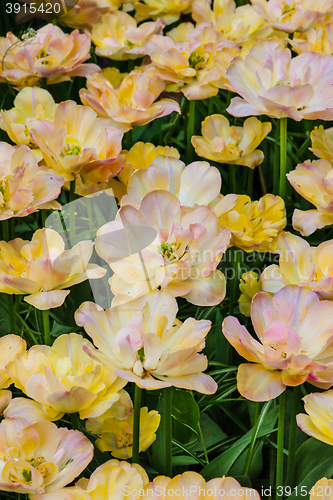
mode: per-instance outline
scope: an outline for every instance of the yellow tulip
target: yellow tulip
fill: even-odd
[[[121,149],[122,133],[118,130],[105,127],[94,111],[88,106],[77,105],[74,101],[66,101],[59,104],[52,121],[36,120],[31,124],[31,136],[40,149],[47,169],[60,175],[67,181],[83,178],[85,183],[92,184],[105,183],[112,177],[118,174],[122,167],[122,160],[119,156]]]
[[[108,184],[113,190],[120,203],[122,197],[127,193],[127,186],[131,176],[137,169],[149,168],[154,160],[159,156],[173,157],[179,159],[180,155],[176,148],[167,146],[154,146],[152,143],[136,142],[128,152],[126,152],[125,161],[122,169],[117,176],[118,180],[111,179]]]
[[[79,94],[82,103],[94,109],[105,124],[111,127],[118,128],[123,132],[127,132],[135,125],[144,125],[157,118],[168,115],[174,111],[180,113],[180,109],[178,103],[172,99],[161,99],[155,102],[165,88],[165,83],[156,75],[154,71],[140,69],[133,71],[124,77],[118,88],[114,87],[105,75],[98,73],[94,73],[87,81],[87,89],[81,89]]]
[[[286,214],[285,205],[283,199],[278,196],[270,194],[266,194],[258,201],[252,201],[247,195],[238,195],[236,204],[234,208],[220,217],[219,223],[222,228],[229,228],[231,231],[231,244],[240,248],[248,252],[256,251],[261,252],[269,251],[274,253],[277,243],[277,239],[280,233],[286,225]]]
[[[94,417],[100,415],[110,408],[120,397],[118,392],[127,382],[119,378],[111,371],[106,369],[98,362],[92,360],[83,349],[83,344],[90,344],[80,335],[73,333],[68,335],[63,335],[56,339],[52,347],[41,345],[34,346],[28,351],[23,352],[7,365],[7,372],[14,382],[15,386],[19,388],[29,397],[42,404],[45,412],[54,420],[61,418],[64,413],[74,413],[79,412],[81,418]]]
[[[140,1],[135,1],[134,5],[136,12],[135,17],[138,22],[149,18],[162,20],[164,24],[168,25],[178,20],[182,13],[186,14],[191,12],[191,0],[142,0]]]
[[[242,292],[238,300],[240,312],[245,316],[250,317],[251,307],[251,303],[254,296],[257,292],[263,291],[259,280],[258,279],[258,274],[252,271],[248,271],[241,276],[239,287],[240,291]]]
[[[302,164],[297,165],[295,169],[287,174],[287,178],[292,186],[301,196],[314,205],[317,209],[311,209],[306,211],[295,209],[292,220],[294,229],[298,230],[303,236],[307,236],[311,234],[315,231],[333,223],[333,210],[332,195],[333,183],[332,178],[333,168],[330,162],[325,159],[310,161],[306,161]],[[312,149],[315,154],[326,158],[332,155],[333,149],[330,153],[330,133],[326,135],[322,135],[323,142],[321,144],[315,141],[314,136],[312,134],[313,145],[316,145]],[[319,128],[317,138],[321,130]],[[328,128],[328,132],[333,130]]]
[[[60,193],[64,181],[63,177],[49,173],[43,168],[38,166],[36,158],[30,149],[24,145],[20,145],[14,147],[4,142],[0,142],[0,220],[5,220],[14,217],[23,217],[44,208],[59,209],[60,205],[56,200]]]
[[[25,295],[24,300],[38,309],[45,310],[61,306],[70,291],[65,289],[88,279],[95,279],[104,276],[105,270],[94,264],[88,263],[92,253],[94,244],[90,241],[82,241],[69,250],[65,250],[65,245],[61,236],[52,229],[45,228],[35,231],[31,242],[17,238],[9,242],[0,241],[0,293]]]
[[[94,25],[92,30],[91,39],[96,47],[96,54],[102,57],[107,57],[114,60],[119,60],[136,59],[145,55],[144,45],[153,34],[159,34],[162,32],[163,24],[160,19],[153,22],[148,22],[141,24],[138,28],[137,23],[133,17],[126,13],[121,11],[115,11],[117,12],[104,14],[100,23]]]
[[[119,420],[115,418],[105,418],[98,432],[99,439],[96,440],[95,445],[103,452],[110,451],[112,456],[121,459],[127,459],[132,457],[133,443],[133,425],[134,413],[133,410],[125,420]],[[156,440],[156,432],[159,426],[160,420],[160,416],[157,411],[153,410],[149,412],[147,407],[140,408],[140,426],[139,451],[146,451],[151,444]],[[89,432],[89,426],[87,422],[87,429]]]
[[[76,30],[69,34],[64,33],[59,27],[49,23],[36,31],[31,29],[20,39],[10,32],[4,37],[0,37],[0,81],[8,83],[18,88],[40,86],[44,77],[48,84],[52,84],[70,80],[74,76],[81,76],[85,77],[89,74],[101,70],[96,64],[83,64],[90,56],[90,49],[91,43],[87,34],[81,34]]]
[[[202,130],[202,136],[192,136],[191,142],[198,155],[207,159],[222,163],[244,165],[253,169],[263,161],[264,155],[261,150],[256,149],[262,141],[271,131],[272,127],[271,122],[261,122],[256,117],[252,117],[245,120],[243,127],[230,126],[228,119],[222,115],[213,115],[206,118],[201,124]]]
[[[0,455],[1,470],[0,475],[0,491],[12,491],[16,493],[29,494],[30,500],[38,500],[43,493],[50,494],[59,490],[74,480],[86,467],[90,462],[93,456],[93,446],[88,439],[81,432],[70,430],[64,427],[58,428],[53,422],[41,421],[31,424],[22,418],[3,419],[0,425],[0,440],[1,444]]]
[[[308,435],[323,442],[333,446],[332,418],[333,390],[320,393],[313,393],[309,394],[303,398],[304,404],[304,408],[307,414],[297,414],[297,425]]]
[[[2,110],[0,113],[0,128],[6,131],[11,140],[17,144],[24,144],[30,147],[39,162],[43,158],[36,144],[30,136],[30,123],[37,119],[42,119],[48,122],[53,120],[57,105],[49,92],[43,89],[37,87],[33,88],[26,87],[17,95],[14,101],[14,107],[10,110]]]

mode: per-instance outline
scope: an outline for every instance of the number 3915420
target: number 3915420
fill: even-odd
[[[23,11],[24,13],[33,14],[37,13],[48,14],[59,14],[61,11],[61,4],[56,2],[52,3],[37,3],[39,4],[33,3],[24,4],[18,3],[6,3],[6,13],[10,14],[13,13],[17,14]]]

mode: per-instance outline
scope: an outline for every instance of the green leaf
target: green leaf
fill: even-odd
[[[220,477],[227,474],[234,463],[243,451],[244,451],[251,441],[251,439],[254,428],[252,428],[229,449],[216,458],[202,470],[202,474],[205,479],[209,480],[213,478]],[[278,406],[275,406],[265,417],[258,433],[258,437],[262,437],[272,432],[278,416]]]
[[[298,449],[296,453],[296,463],[295,484],[299,484],[318,466],[330,458],[333,464],[333,448],[329,445],[317,440],[313,438],[310,438],[301,445]]]
[[[199,431],[200,427],[199,426],[200,412],[197,404],[191,391],[181,390],[175,390],[174,393],[172,406],[173,428],[173,438],[182,443],[187,443],[195,437]]]
[[[333,474],[333,462],[332,457],[333,453],[331,448],[331,457],[323,462],[312,470],[303,480],[288,498],[288,500],[295,500],[299,498],[305,500],[309,498],[309,494],[311,489],[316,483],[320,479],[324,477],[330,478]],[[305,493],[306,490],[307,494],[308,495],[302,494],[302,486]],[[314,455],[315,458],[320,458],[316,455]],[[307,456],[308,460],[312,457]]]

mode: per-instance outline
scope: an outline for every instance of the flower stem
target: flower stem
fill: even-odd
[[[236,194],[237,190],[237,186],[236,171],[235,165],[230,165],[229,168],[229,181],[231,193],[232,193]]]
[[[247,195],[252,199],[253,188],[253,184],[254,170],[253,169],[249,169],[248,171],[247,188]]]
[[[78,414],[76,413],[71,413],[70,415],[71,419],[71,423],[72,427],[73,430],[77,430],[79,429],[79,425]]]
[[[248,474],[253,456],[256,442],[260,427],[265,416],[269,408],[272,401],[270,400],[265,403],[259,415],[259,418],[256,420],[251,440],[245,462],[243,475],[248,475]],[[258,403],[257,402],[256,411],[259,407]]]
[[[284,199],[286,194],[286,184],[287,180],[286,176],[287,170],[287,118],[281,118],[280,121],[280,177],[279,192],[280,196]]]
[[[69,206],[70,214],[70,237],[72,240],[75,236],[75,204],[74,202],[76,198],[75,193],[75,184],[76,180],[75,179],[71,181],[70,182],[70,187],[69,198],[70,208]]]
[[[191,100],[190,102],[189,100],[189,110],[187,128],[187,150],[186,154],[187,164],[191,163],[193,160],[193,147],[191,141],[192,136],[194,135],[195,117],[195,100]]]
[[[48,310],[44,310],[42,311],[43,323],[44,339],[45,345],[46,345],[50,346],[51,344],[50,323],[49,316],[49,312]]]
[[[10,327],[10,332],[15,335],[16,331],[15,313],[14,310],[14,298],[12,294],[7,294],[7,302],[9,319]],[[2,221],[3,238],[6,242],[10,241],[10,238],[9,219]]]
[[[278,487],[283,487],[283,468],[284,454],[283,456],[284,448],[284,440],[285,418],[286,390],[279,396],[279,409],[278,424],[277,447],[277,451],[276,474],[276,491],[278,491]]]
[[[289,440],[287,472],[286,485],[292,488],[294,487],[295,463],[295,459],[297,444],[297,426],[296,417],[298,409],[297,410],[299,399],[299,387],[293,387],[293,394],[291,412],[291,417],[289,435]]]
[[[165,452],[164,471],[161,472],[168,477],[172,477],[172,386],[164,389],[163,395],[164,399],[164,416],[165,422],[164,429],[165,433],[164,437],[165,443]]]
[[[141,398],[142,392],[141,388],[136,385],[135,384],[134,403],[134,410],[133,433],[133,444],[132,463],[139,463],[139,451],[140,429],[140,420]]]
[[[240,249],[234,248],[233,251],[233,270],[231,282],[229,288],[229,309],[228,311],[229,315],[233,315],[235,303],[236,291],[239,275],[238,277],[239,271]],[[226,348],[226,361],[225,361],[228,365],[232,364],[232,356],[233,350],[231,345],[228,341]]]

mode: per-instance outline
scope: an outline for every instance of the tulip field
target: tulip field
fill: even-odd
[[[333,0],[1,0],[0,11],[0,500],[333,500],[333,198]]]

